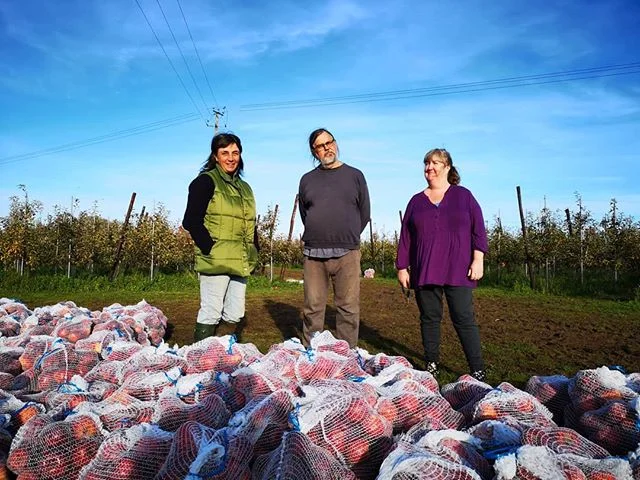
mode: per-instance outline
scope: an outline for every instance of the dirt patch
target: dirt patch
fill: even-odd
[[[640,313],[610,314],[584,308],[579,300],[557,298],[507,297],[477,290],[475,299],[477,320],[480,326],[484,354],[491,382],[509,381],[520,386],[532,375],[564,374],[571,376],[578,370],[602,366],[621,365],[629,372],[640,372]],[[418,368],[422,367],[422,348],[417,307],[413,298],[408,299],[403,295],[399,286],[390,283],[363,279],[361,291],[361,321],[359,345],[372,353],[383,352],[388,354],[405,356]],[[254,343],[261,351],[266,352],[270,345],[299,334],[304,291],[300,288],[293,290],[274,290],[266,294],[258,295],[249,291],[247,299],[247,324],[242,334],[242,341]],[[198,306],[198,298],[190,301],[167,299],[151,302],[162,309],[170,321],[169,343],[190,344]],[[441,359],[443,364],[443,380],[451,380],[466,372],[466,361],[447,313],[443,322]],[[330,304],[327,309],[327,328],[335,330],[335,311]],[[232,326],[224,326],[219,330],[222,334],[232,332]]]

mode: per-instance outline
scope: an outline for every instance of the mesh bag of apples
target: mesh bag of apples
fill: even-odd
[[[313,337],[307,349],[295,338],[272,346],[264,356],[254,345],[237,343],[234,337],[212,337],[192,345],[170,347],[162,341],[167,317],[145,301],[128,307],[116,304],[94,312],[69,302],[30,310],[18,302],[0,298],[0,477],[18,475],[18,480],[133,479],[307,479],[311,480],[374,479],[625,479],[640,478],[639,375],[605,367],[577,372],[574,377],[532,377],[523,391],[504,381],[495,388],[466,375],[442,387],[431,374],[414,369],[406,358],[354,349],[325,331]]]

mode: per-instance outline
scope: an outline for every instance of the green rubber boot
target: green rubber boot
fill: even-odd
[[[205,338],[215,335],[218,324],[207,324],[197,323],[194,332],[194,343],[204,339]]]

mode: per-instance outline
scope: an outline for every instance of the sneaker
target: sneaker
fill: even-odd
[[[477,380],[482,382],[486,382],[486,372],[483,370],[478,370],[471,373],[471,376]]]
[[[437,377],[439,374],[439,368],[437,363],[435,362],[426,362],[425,367],[425,371],[431,374],[432,376]]]

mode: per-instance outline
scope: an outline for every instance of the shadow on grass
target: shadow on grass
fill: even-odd
[[[276,326],[281,332],[283,340],[286,340],[293,337],[301,338],[301,323],[302,315],[300,309],[292,305],[268,299],[265,302],[265,306]]]
[[[302,319],[303,317],[301,309],[293,305],[268,299],[265,302],[265,306],[274,323],[281,333],[284,340],[294,337],[302,339]],[[335,309],[328,305],[326,309],[325,318],[325,323],[324,328],[331,330],[334,335],[336,326],[335,319]]]
[[[286,303],[274,301],[269,299],[265,301],[265,305],[274,323],[281,333],[284,340],[294,337],[301,338],[302,330],[302,313],[300,308],[294,306]],[[361,321],[359,332],[359,340],[364,342],[373,347],[378,351],[386,353],[388,355],[399,355],[408,358],[413,363],[422,359],[422,354],[393,339],[381,335],[379,330],[375,328],[369,327],[366,323]],[[331,305],[327,305],[325,315],[325,323],[324,328],[332,331],[335,337],[336,325],[336,309]]]
[[[377,351],[382,352],[388,355],[396,356],[397,355],[407,357],[413,364],[417,358],[422,360],[422,354],[408,347],[404,344],[394,339],[382,335],[378,329],[371,327],[361,319],[359,329],[359,342],[363,341],[375,348]],[[336,308],[328,305],[325,317],[325,326],[335,331],[336,323]]]
[[[390,338],[381,335],[379,331],[375,328],[369,327],[366,323],[361,321],[360,326],[360,339],[365,341],[379,351],[392,356],[402,356],[406,358],[415,366],[422,369],[422,365],[416,362],[422,362],[422,353],[408,347],[402,343]]]
[[[172,337],[175,330],[175,326],[172,322],[168,321],[167,324],[164,337],[162,338],[166,341],[169,341]]]

